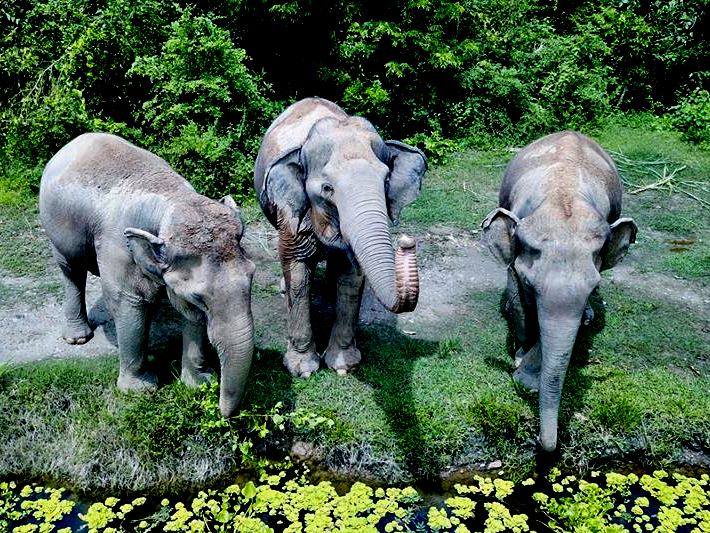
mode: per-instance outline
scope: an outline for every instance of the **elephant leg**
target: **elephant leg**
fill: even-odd
[[[205,323],[186,320],[182,337],[183,342],[181,380],[187,385],[191,387],[197,387],[202,384],[210,382],[213,378],[213,374],[208,369],[206,365],[206,358],[208,341]]]
[[[62,254],[53,247],[53,254],[63,274],[64,289],[64,297],[63,310],[65,318],[65,323],[62,333],[63,339],[69,344],[86,344],[93,336],[93,331],[88,323],[85,300],[85,290],[87,275],[87,269],[66,259]]]
[[[505,296],[506,298],[506,310],[509,314],[511,327],[515,340],[516,345],[519,347],[515,355],[515,361],[516,367],[519,366],[526,353],[537,341],[538,336],[536,320],[534,316],[535,311],[530,309],[530,306],[525,305],[525,295],[521,293],[522,289],[519,285],[514,275],[509,271]]]
[[[593,309],[589,303],[587,302],[584,309],[582,317],[582,324],[587,327],[594,319],[595,314]]]
[[[344,375],[361,361],[361,355],[355,344],[355,333],[359,317],[359,311],[364,281],[364,276],[343,253],[332,253],[328,259],[328,272],[335,278],[336,292],[336,317],[325,356],[325,361],[328,367],[335,370],[340,375]]]
[[[320,359],[315,348],[310,317],[310,289],[312,277],[316,266],[313,260],[300,261],[296,260],[288,261],[282,260],[283,269],[286,288],[286,299],[288,318],[288,346],[283,362],[293,376],[308,377],[320,367]]]
[[[155,390],[157,386],[157,379],[154,374],[147,371],[146,351],[149,322],[146,308],[147,304],[139,298],[123,294],[116,302],[113,314],[115,322],[118,343],[120,364],[118,381],[117,385],[120,391],[133,391],[146,392]]]
[[[539,390],[539,386],[541,366],[541,348],[539,340],[533,347],[522,355],[517,368],[513,374],[513,380],[528,390],[535,392]]]

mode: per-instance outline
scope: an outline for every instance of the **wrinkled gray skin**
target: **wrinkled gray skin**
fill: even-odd
[[[146,343],[149,330],[149,309],[164,286],[172,304],[185,317],[181,380],[193,387],[210,379],[205,357],[208,340],[216,348],[221,366],[220,409],[225,417],[235,413],[250,368],[253,350],[253,324],[250,303],[250,295],[254,264],[246,258],[239,244],[243,228],[238,209],[231,196],[218,202],[200,195],[162,159],[113,135],[91,133],[79,136],[64,147],[48,162],[42,177],[39,200],[41,221],[52,244],[54,255],[64,275],[66,324],[63,335],[69,344],[84,344],[93,334],[86,317],[85,286],[87,271],[101,277],[103,294],[116,325],[120,362],[118,388],[122,390],[149,391],[156,387],[156,377],[146,370]]]
[[[263,211],[279,233],[279,252],[285,279],[289,337],[284,364],[293,375],[307,377],[318,369],[320,360],[314,346],[309,311],[311,278],[317,262],[327,255],[328,274],[337,284],[336,318],[325,354],[325,363],[342,375],[360,362],[361,356],[355,344],[355,335],[363,283],[366,276],[377,298],[392,312],[410,311],[415,307],[418,295],[418,280],[414,239],[402,237],[397,251],[392,247],[389,223],[397,219],[401,210],[418,196],[427,161],[420,150],[396,141],[383,141],[372,125],[362,117],[350,117],[334,103],[318,98],[307,98],[292,105],[275,120],[265,135],[257,159],[255,171],[255,188]]]
[[[539,406],[541,423],[539,439],[543,450],[552,451],[557,447],[558,414],[563,383],[573,347],[581,322],[588,324],[593,315],[587,299],[600,282],[600,272],[620,262],[635,239],[637,228],[632,219],[620,217],[622,198],[621,182],[613,162],[595,141],[578,133],[568,131],[547,136],[523,148],[506,168],[499,196],[500,207],[489,214],[482,224],[485,239],[494,255],[508,267],[508,305],[513,318],[515,337],[521,348],[515,356],[519,365],[514,375],[515,381],[532,390],[539,390]]]

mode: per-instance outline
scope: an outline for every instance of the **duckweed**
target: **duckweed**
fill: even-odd
[[[361,482],[354,483],[347,492],[340,494],[330,482],[310,483],[306,468],[298,474],[290,471],[262,475],[259,481],[231,485],[221,490],[202,491],[188,501],[173,501],[169,498],[151,502],[144,497],[125,499],[110,497],[82,507],[64,490],[32,485],[20,486],[13,482],[0,482],[0,530],[21,533],[50,532],[67,533],[81,529],[90,533],[111,533],[160,531],[219,532],[233,531],[302,533],[331,532],[432,532],[463,533],[475,531],[520,533],[548,529],[561,532],[601,532],[644,531],[701,533],[710,530],[710,477],[704,474],[696,478],[660,470],[644,475],[612,473],[601,476],[594,471],[588,480],[562,475],[554,470],[545,478],[527,479],[518,485],[506,480],[475,476],[472,484],[455,484],[454,492],[437,505],[423,507],[421,495],[412,487],[373,488]]]

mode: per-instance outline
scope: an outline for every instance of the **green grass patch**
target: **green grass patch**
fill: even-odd
[[[445,225],[468,230],[477,230],[481,221],[497,204],[497,193],[504,167],[512,155],[510,151],[497,149],[488,151],[472,151],[454,154],[449,157],[446,165],[431,168],[425,176],[420,197],[403,212],[403,220],[415,229],[425,229],[432,225]]]
[[[706,278],[710,277],[710,246],[703,243],[698,243],[689,250],[680,252],[665,258],[664,265],[679,276],[686,278]]]
[[[517,389],[511,378],[513,366],[507,347],[507,327],[499,312],[499,292],[473,293],[464,311],[478,320],[452,319],[446,326],[447,336],[440,341],[412,338],[382,324],[363,329],[358,340],[364,359],[359,369],[344,378],[324,369],[307,380],[293,378],[282,368],[280,350],[260,350],[251,374],[243,408],[256,416],[265,416],[281,401],[289,412],[300,410],[333,422],[328,424],[285,425],[286,434],[254,440],[254,452],[288,448],[291,439],[310,441],[327,467],[397,483],[438,476],[441,471],[503,458],[507,474],[518,480],[533,469],[538,418],[537,396]],[[138,490],[169,486],[176,490],[218,478],[240,466],[240,433],[213,427],[220,420],[214,396],[206,409],[204,393],[186,388],[169,375],[157,393],[148,396],[119,393],[115,387],[117,359],[51,361],[7,367],[0,374],[0,445],[6,452],[0,458],[0,477],[19,475],[29,479],[61,479],[77,487],[105,487]],[[634,453],[637,461],[668,461],[676,459],[685,447],[710,448],[710,371],[702,329],[703,318],[685,314],[683,330],[676,327],[681,310],[665,302],[643,298],[607,283],[595,301],[597,316],[591,326],[581,332],[565,384],[560,417],[562,464],[574,468]],[[245,434],[256,435],[251,425]]]

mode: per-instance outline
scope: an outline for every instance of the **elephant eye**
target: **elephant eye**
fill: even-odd
[[[322,190],[323,194],[328,195],[332,194],[334,190],[331,184],[327,183],[323,183],[322,188]]]

